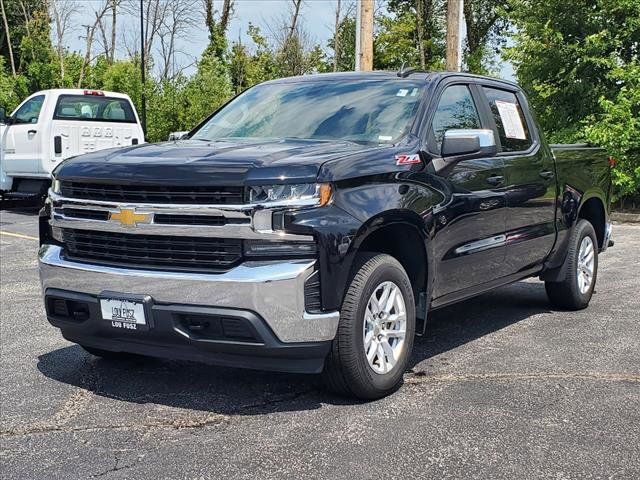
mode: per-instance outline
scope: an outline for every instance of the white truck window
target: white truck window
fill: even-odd
[[[120,98],[115,98],[98,96],[80,95],[61,95],[58,100],[54,113],[54,120],[73,120],[128,123],[137,123],[135,115],[132,107],[128,100]]]
[[[15,122],[17,124],[32,124],[37,123],[44,101],[45,97],[44,95],[38,95],[25,102],[16,112],[14,116]]]

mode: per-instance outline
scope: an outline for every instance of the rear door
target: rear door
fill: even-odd
[[[434,246],[437,262],[436,281],[434,285],[434,297],[470,289],[503,276],[506,204],[502,186],[504,171],[502,158],[494,156],[462,161],[445,173],[436,174],[435,180],[440,181],[446,200],[433,211],[437,231],[434,238]],[[438,156],[445,131],[452,129],[474,129],[487,128],[487,119],[481,116],[477,89],[473,84],[457,83],[445,87],[439,97],[431,123],[428,143],[431,153]]]
[[[42,147],[42,142],[45,120],[41,114],[46,96],[42,94],[31,97],[26,101],[13,113],[14,123],[8,129],[6,136],[4,166],[5,173],[10,176],[17,174],[40,174],[40,159]]]
[[[133,144],[142,143],[142,133],[134,110],[129,100],[125,98],[104,96],[99,92],[89,91],[85,94],[65,94],[59,96],[54,110],[52,136],[51,140],[53,156],[53,167],[65,158],[108,148],[129,146]]]
[[[502,153],[499,154],[504,162],[505,172],[505,190],[507,206],[506,227],[506,241],[507,247],[506,268],[512,273],[523,271],[540,265],[551,250],[555,240],[555,215],[556,185],[554,161],[550,150],[542,147],[536,128],[529,114],[524,96],[516,89],[508,90],[506,85],[502,87],[483,85],[481,89],[486,99],[500,141]]]

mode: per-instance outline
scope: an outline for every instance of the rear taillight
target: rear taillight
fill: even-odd
[[[104,92],[96,90],[84,90],[84,95],[100,96],[104,96]]]

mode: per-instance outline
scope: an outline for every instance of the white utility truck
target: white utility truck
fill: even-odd
[[[9,117],[0,105],[0,193],[3,199],[43,198],[50,184],[51,171],[63,160],[78,155],[115,147],[123,147],[144,142],[144,134],[136,111],[129,97],[125,94],[94,90],[70,89],[57,89],[38,92],[25,99]]]

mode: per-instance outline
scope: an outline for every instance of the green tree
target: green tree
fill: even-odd
[[[617,158],[617,164],[613,174],[616,198],[627,196],[638,198],[640,172],[638,168],[638,114],[638,80],[640,56],[640,2],[633,0],[512,0],[510,7],[516,30],[513,47],[508,49],[507,56],[514,64],[519,83],[528,91],[530,99],[547,137],[553,141],[572,142],[587,140],[604,147]]]
[[[601,99],[613,99],[619,90],[613,71],[621,65],[625,65],[638,58],[638,46],[640,42],[640,1],[631,0],[511,0],[511,17],[515,26],[514,45],[508,49],[506,56],[514,65],[519,82],[529,94],[531,102],[548,137],[556,141],[574,141],[584,138],[583,120],[590,115],[600,113],[602,109]]]
[[[503,36],[509,25],[503,0],[465,0],[463,5],[466,30],[466,36],[463,54],[463,62],[466,66],[467,71],[479,74],[488,74],[495,70],[493,59],[502,41]]]
[[[5,64],[5,60],[3,56],[0,56],[0,106],[5,108],[9,114],[30,92],[27,79],[24,75],[17,75],[14,77],[8,70]]]
[[[228,69],[225,64],[217,57],[213,55],[209,55],[202,58],[198,65],[197,71],[189,80],[185,86],[185,90],[186,100],[184,106],[185,119],[188,119],[188,127],[192,128],[207,117],[232,96],[233,91]]]
[[[57,87],[59,83],[58,66],[56,56],[51,43],[50,36],[50,20],[46,10],[36,10],[27,23],[29,33],[22,37],[20,45],[20,56],[19,71],[23,73],[28,80],[30,92],[34,92],[39,90]]]
[[[342,18],[338,27],[340,45],[337,62],[337,71],[350,71],[354,69],[355,61],[356,19],[352,16],[346,16]],[[334,58],[330,57],[324,69],[326,71],[332,71]],[[335,52],[335,39],[332,37],[328,42],[327,46]]]
[[[599,103],[602,113],[588,117],[586,123],[586,136],[589,141],[602,146],[616,159],[616,167],[613,173],[617,199],[621,199],[623,208],[625,196],[634,203],[634,207],[640,206],[640,62],[635,62],[623,67],[616,68],[610,75],[619,87],[616,95],[611,100],[601,96]]]

